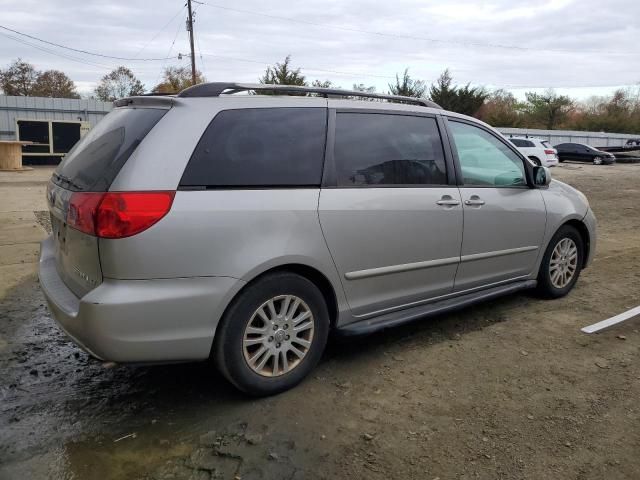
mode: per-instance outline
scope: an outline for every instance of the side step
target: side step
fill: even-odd
[[[523,290],[533,288],[537,285],[537,280],[526,280],[470,293],[465,295],[422,305],[354,322],[337,329],[337,333],[346,336],[369,334],[376,331],[400,325],[424,318],[461,309],[474,304]]]

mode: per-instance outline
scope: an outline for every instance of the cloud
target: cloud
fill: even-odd
[[[385,3],[368,0],[309,0],[305,2],[245,0],[241,3],[225,0],[210,1],[211,5],[195,4],[196,62],[209,80],[256,81],[268,66],[291,53],[294,65],[301,66],[309,79],[328,79],[348,89],[355,83],[374,85],[381,92],[397,73],[408,67],[413,76],[432,82],[445,67],[451,70],[456,82],[505,87],[521,93],[526,88],[567,87],[581,97],[611,91],[613,86],[640,83],[640,74],[635,66],[640,60],[636,45],[640,36],[640,2],[629,0],[596,1],[544,0],[496,0],[488,2],[399,0]],[[0,24],[61,44],[109,55],[140,58],[160,58],[189,51],[182,4],[173,0],[159,0],[152,2],[69,0],[64,2],[0,1],[3,14]],[[164,65],[189,65],[188,56],[180,60],[146,62],[139,60],[123,62],[66,51],[46,45],[41,46],[70,58],[54,55],[0,36],[0,65],[6,65],[19,56],[42,69],[56,68],[67,72],[86,93],[106,72],[120,64],[128,65],[150,89],[157,82]]]

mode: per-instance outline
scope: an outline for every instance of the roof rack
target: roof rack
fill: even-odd
[[[441,108],[437,103],[425,99],[403,96],[371,93],[330,88],[300,86],[257,84],[214,82],[209,82],[192,86],[180,92],[177,97],[217,97],[224,93],[231,94],[244,91],[266,91],[285,94],[290,93],[290,94],[313,93],[327,98],[332,97],[362,97],[421,105],[426,107]]]

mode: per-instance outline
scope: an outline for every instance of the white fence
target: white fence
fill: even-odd
[[[608,147],[623,146],[628,139],[635,139],[640,138],[640,134],[622,134],[598,132],[572,131],[511,128],[497,128],[504,136],[509,137],[510,135],[517,136],[529,136],[548,140],[553,146],[562,143],[580,143],[587,144],[593,147]]]

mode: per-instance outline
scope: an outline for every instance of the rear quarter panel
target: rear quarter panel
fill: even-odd
[[[317,211],[320,188],[303,189],[260,189],[189,191],[178,191],[170,213],[154,226],[136,236],[116,240],[100,239],[100,246],[104,277],[121,279],[141,279],[210,276],[223,276],[249,281],[269,269],[288,264],[302,264],[319,270],[333,285],[340,310],[345,303],[341,284],[321,231]]]

